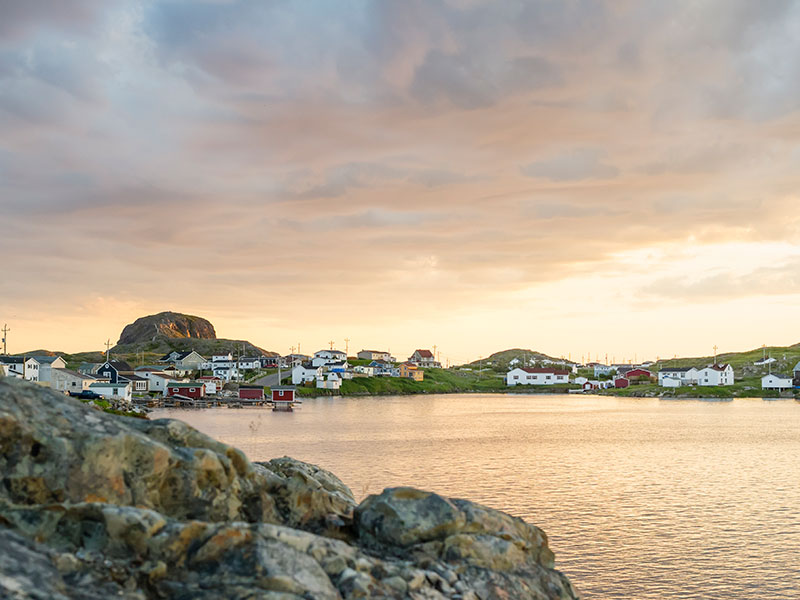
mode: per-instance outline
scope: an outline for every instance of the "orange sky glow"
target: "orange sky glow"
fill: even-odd
[[[52,0],[14,4],[0,21],[0,280],[0,325],[8,323],[10,353],[42,348],[69,352],[96,350],[137,317],[169,309],[207,317],[222,337],[242,339],[284,354],[299,343],[308,353],[350,339],[350,350],[390,348],[398,358],[437,344],[443,361],[462,363],[510,347],[532,348],[552,355],[623,360],[692,355],[800,342],[800,41],[800,3],[735,0],[700,2],[489,2],[475,1],[325,2]]]

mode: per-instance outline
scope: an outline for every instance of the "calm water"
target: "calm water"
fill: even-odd
[[[409,484],[451,496],[468,498],[514,514],[542,527],[548,533],[558,567],[568,575],[586,599],[800,599],[800,403],[789,401],[738,400],[725,402],[562,396],[486,395],[433,396],[307,400],[295,413],[276,413],[263,409],[184,411],[159,411],[155,416],[178,417],[214,437],[243,449],[253,461],[288,455],[320,465],[339,475],[359,499],[384,487]]]

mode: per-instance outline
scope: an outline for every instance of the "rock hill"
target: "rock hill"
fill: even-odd
[[[410,488],[387,489],[356,506],[351,491],[330,472],[286,457],[253,464],[242,452],[203,435],[180,421],[131,419],[103,413],[53,391],[20,381],[0,381],[0,598],[98,600],[102,598],[328,600],[343,598],[368,598],[568,600],[578,598],[566,577],[554,569],[546,535],[533,525],[487,507]]]
[[[216,339],[216,333],[212,324],[206,319],[195,316],[171,312],[164,312],[139,318],[132,323],[124,327],[117,345],[125,345],[143,342],[152,342],[163,339],[187,338],[202,339]]]

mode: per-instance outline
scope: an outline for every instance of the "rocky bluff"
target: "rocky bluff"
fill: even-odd
[[[124,327],[117,344],[122,345],[156,341],[163,339],[179,339],[184,338],[207,339],[216,339],[216,333],[212,324],[207,320],[200,317],[171,312],[164,312],[139,318],[132,323]]]
[[[330,472],[286,457],[253,464],[238,450],[207,437],[180,421],[131,419],[103,413],[57,393],[21,381],[0,379],[0,598],[98,600],[102,598],[239,599],[444,598],[564,600],[578,598],[566,577],[554,569],[545,533],[522,520],[484,506],[411,488],[387,489],[356,506],[352,492]]]

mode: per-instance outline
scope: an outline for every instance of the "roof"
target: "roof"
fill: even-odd
[[[23,364],[23,358],[14,356],[0,356],[0,363],[8,365],[15,364]]]
[[[730,365],[726,363],[727,364],[716,364],[710,365],[705,368],[709,368],[718,371],[725,371]]]
[[[570,372],[566,370],[561,370],[542,368],[520,368],[525,372],[533,374],[548,374],[565,375],[569,375]]]
[[[660,372],[687,372],[693,369],[696,369],[696,367],[665,367],[660,370]]]
[[[768,377],[774,377],[782,379],[787,379],[791,380],[792,379],[792,375],[787,375],[775,373],[771,373],[765,375],[761,377],[762,380]]]
[[[255,385],[246,385],[240,384],[239,387],[240,391],[242,389],[248,389],[263,390],[265,386]]]
[[[100,381],[90,384],[89,388],[96,387],[117,387],[129,385],[129,382],[123,382],[115,383]]]
[[[35,355],[31,356],[41,364],[51,364],[62,357],[58,355],[53,356],[49,355]]]
[[[434,358],[434,357],[433,353],[429,350],[416,349],[414,353],[415,354],[422,358]]]
[[[64,373],[79,379],[90,379],[94,381],[95,377],[88,375],[72,370],[64,368],[65,369],[57,369],[58,373]]]
[[[798,362],[795,366],[793,370],[795,372],[800,371],[800,362]]]
[[[296,391],[296,388],[293,386],[276,386],[271,388],[272,391]]]
[[[314,356],[327,353],[330,354],[342,355],[346,355],[346,353],[345,352],[333,349],[329,349],[331,350],[322,350],[315,352]]]
[[[173,355],[180,354],[176,351],[171,351],[163,356],[158,360],[162,361],[166,361],[171,360]]]
[[[127,362],[123,361],[108,361],[108,364],[113,368],[118,371],[132,371],[134,370]],[[103,363],[103,367],[104,365],[107,363]]]
[[[200,387],[204,384],[201,382],[176,382],[172,381],[168,383],[168,387],[187,388]]]
[[[119,373],[126,379],[132,381],[147,381],[147,378],[141,376],[129,371],[130,372]]]

